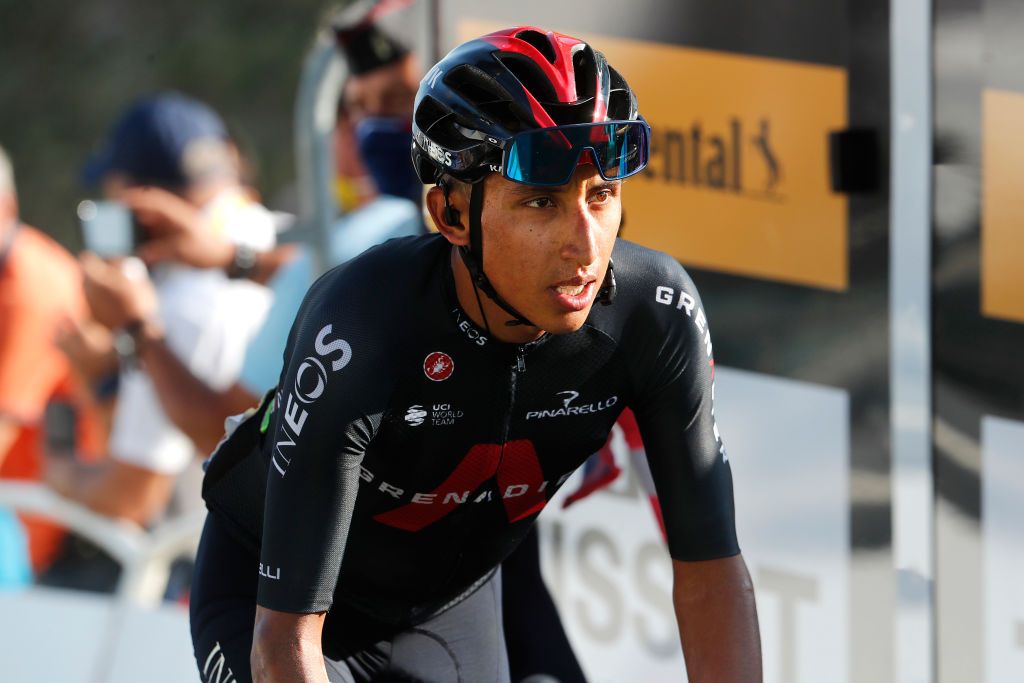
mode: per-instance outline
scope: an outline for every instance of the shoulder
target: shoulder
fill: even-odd
[[[618,239],[613,254],[614,272],[616,280],[616,295],[613,305],[606,307],[595,307],[595,311],[605,324],[646,327],[652,324],[663,330],[665,326],[677,324],[678,314],[693,315],[699,306],[699,297],[696,286],[688,273],[676,259],[665,253],[624,240]]]
[[[3,271],[5,287],[11,290],[13,298],[29,297],[32,302],[31,308],[38,312],[57,310],[65,314],[76,315],[84,312],[85,303],[81,285],[81,277],[77,262],[73,256],[52,238],[37,229],[24,225],[19,228]]]
[[[293,331],[300,336],[313,334],[329,325],[367,339],[382,347],[405,336],[405,330],[416,329],[426,311],[436,309],[430,298],[440,295],[440,288],[432,286],[437,280],[448,243],[439,234],[393,239],[372,248],[348,262],[329,270],[312,285],[300,308]]]
[[[11,258],[24,263],[29,269],[42,269],[48,275],[52,272],[60,272],[69,280],[78,277],[77,261],[68,251],[52,238],[38,229],[23,224],[18,230],[12,247]]]
[[[691,362],[695,359],[712,358],[712,348],[708,320],[699,294],[693,280],[681,264],[669,255],[621,240],[613,254],[617,284],[617,296],[606,315],[608,331],[619,340],[636,378],[638,391],[648,393],[689,372],[696,372],[707,364]]]
[[[692,281],[681,264],[670,255],[623,239],[618,239],[613,254],[616,276],[625,291],[635,295],[649,290],[653,293],[661,285],[678,284],[687,284],[692,286]]]
[[[440,235],[431,234],[393,239],[368,249],[349,261],[329,270],[316,281],[310,291],[309,298],[321,300],[347,294],[376,296],[378,302],[391,300],[398,298],[406,300],[417,292],[416,287],[420,286],[435,273],[447,242]]]

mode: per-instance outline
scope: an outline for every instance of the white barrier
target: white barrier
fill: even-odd
[[[160,606],[174,558],[195,552],[205,516],[205,510],[163,522],[148,532],[129,522],[104,517],[62,497],[45,486],[31,483],[4,481],[0,483],[0,506],[52,520],[83,536],[110,555],[123,569],[113,597],[85,595],[75,592],[32,589],[1,594],[0,640],[12,648],[4,654],[3,680],[60,680],[64,682],[117,683],[130,680],[180,680],[181,671],[192,667],[191,658],[178,655],[189,639],[186,613],[181,609]],[[149,657],[131,642],[147,631],[158,635],[163,649],[168,639],[179,641],[166,649],[174,652],[176,666],[158,665],[160,654]],[[61,648],[63,640],[80,646],[87,659],[71,656]],[[106,619],[102,630],[93,628],[97,619]],[[139,670],[149,662],[153,669]]]

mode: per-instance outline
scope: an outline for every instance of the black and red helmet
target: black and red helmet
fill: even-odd
[[[412,162],[421,181],[431,185],[445,174],[472,184],[491,172],[505,171],[506,177],[519,182],[554,185],[560,182],[533,182],[534,178],[509,175],[510,154],[548,154],[554,151],[541,140],[521,140],[518,151],[513,139],[527,131],[567,127],[559,139],[563,146],[590,146],[585,138],[600,137],[607,146],[608,130],[595,133],[592,124],[605,122],[636,123],[614,129],[619,137],[609,153],[594,147],[595,160],[606,177],[622,178],[640,170],[647,161],[649,130],[638,114],[636,97],[622,76],[609,65],[603,54],[578,38],[533,27],[515,27],[495,32],[467,42],[454,49],[425,75],[417,95],[413,126]],[[628,170],[622,160],[630,153]],[[606,161],[609,154],[620,156]]]

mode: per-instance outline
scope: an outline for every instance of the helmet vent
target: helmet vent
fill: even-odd
[[[476,67],[467,64],[454,67],[444,78],[444,82],[468,101],[478,105],[483,103],[507,100],[508,96],[504,89],[495,79]]]
[[[416,110],[414,116],[416,125],[424,132],[431,132],[432,127],[446,118],[450,112],[432,97],[427,94],[422,100]]]
[[[596,62],[594,52],[587,46],[581,44],[580,49],[575,50],[572,56],[576,90],[579,99],[593,97],[596,93]]]
[[[623,77],[613,68],[609,67],[610,79],[610,90],[607,114],[610,119],[627,120],[635,119],[637,114],[637,108],[635,95]]]
[[[528,43],[534,47],[546,58],[549,63],[554,64],[556,59],[556,53],[547,35],[532,29],[526,29],[516,34],[515,37]]]
[[[534,98],[545,104],[559,101],[554,87],[541,70],[540,66],[528,57],[517,53],[503,52],[495,55]]]

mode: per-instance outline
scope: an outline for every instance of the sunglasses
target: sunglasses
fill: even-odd
[[[634,121],[617,121],[577,124],[521,132],[512,137],[504,149],[501,172],[504,177],[515,182],[539,186],[559,186],[568,183],[576,169],[582,154],[588,150],[603,180],[620,180],[638,173],[647,165],[650,151],[650,127],[643,119]]]
[[[462,150],[446,150],[435,143],[414,126],[413,133],[418,143],[432,158],[456,172],[487,166],[511,181],[535,186],[560,186],[569,182],[579,163],[581,155],[588,151],[603,180],[617,180],[631,176],[646,168],[650,154],[650,127],[642,117],[637,120],[574,124],[524,131],[502,140],[462,128],[463,134],[490,144],[476,144]],[[500,150],[500,164],[496,153]]]

